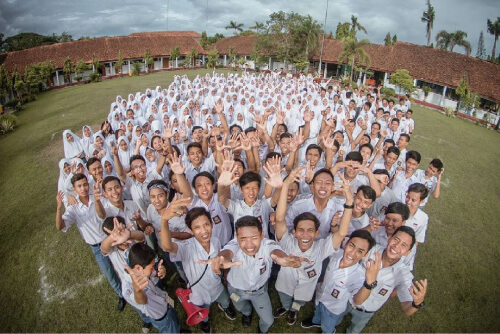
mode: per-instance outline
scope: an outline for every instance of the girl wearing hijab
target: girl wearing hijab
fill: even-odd
[[[101,161],[101,163],[103,167],[103,178],[107,177],[108,176],[113,176],[118,177],[114,166],[113,160],[106,156]]]
[[[79,137],[69,130],[65,130],[63,133],[63,141],[65,156],[66,159],[77,158],[85,159],[85,153]]]
[[[92,130],[89,125],[84,125],[82,128],[82,137],[80,141],[86,157],[90,157],[92,154],[91,149],[93,142],[93,136],[94,134]]]
[[[105,158],[103,157],[107,156],[111,157],[109,150],[104,137],[101,133],[102,132],[98,132],[94,134],[93,139],[94,137],[94,142],[91,149],[92,151],[92,156],[94,156],[100,159]]]
[[[66,181],[68,177],[71,172],[71,161],[72,160],[63,158],[59,162],[59,169],[60,171],[58,183],[58,192],[63,191],[66,195],[65,187]]]
[[[127,174],[130,169],[129,160],[130,162],[130,157],[132,156],[130,148],[129,140],[124,136],[122,136],[118,138],[118,156],[122,165],[123,168]]]

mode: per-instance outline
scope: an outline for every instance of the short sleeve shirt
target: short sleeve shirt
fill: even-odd
[[[106,238],[106,234],[102,230],[102,225],[103,221],[97,215],[95,209],[95,205],[92,198],[89,198],[88,206],[85,206],[77,196],[77,204],[73,205],[67,207],[65,212],[62,217],[66,226],[62,230],[62,232],[66,232],[75,223],[86,244],[94,245],[99,243]]]

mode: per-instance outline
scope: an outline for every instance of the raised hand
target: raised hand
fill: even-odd
[[[77,164],[75,160],[73,163],[72,161],[71,168],[71,172],[72,174],[76,174],[77,170]]]
[[[167,124],[164,129],[163,136],[164,139],[169,140],[173,137],[173,127],[168,124]]]
[[[387,137],[388,133],[388,131],[384,129],[385,130],[381,130],[380,132],[380,136],[381,134],[382,139],[386,137]]]
[[[102,180],[97,180],[93,187],[94,201],[96,202],[101,200],[102,198],[101,188],[102,184]]]
[[[170,154],[168,159],[167,160],[169,164],[171,169],[174,173],[174,174],[179,175],[183,174],[187,167],[182,165],[180,156],[177,156],[177,154],[174,150],[173,154]]]
[[[133,242],[128,239],[130,238],[131,230],[135,226],[131,224],[127,227],[120,223],[116,217],[113,219],[114,227],[112,231],[111,231],[105,227],[104,228],[104,229],[109,235],[112,238],[113,242],[110,246],[116,246],[125,243],[131,243]]]
[[[143,290],[148,286],[149,282],[149,278],[145,275],[144,270],[145,269],[138,266],[137,268],[133,269],[131,268],[127,265],[124,266],[125,269],[131,277],[134,289],[134,290],[138,291],[142,291]]]
[[[235,160],[227,160],[225,159],[222,166],[221,171],[218,181],[219,186],[224,186],[228,187],[240,178],[238,177],[233,177],[234,174],[236,170],[237,166],[234,161]]]
[[[387,186],[389,182],[389,177],[387,175],[383,174],[376,174],[374,175],[375,179],[376,179],[383,184]]]
[[[259,138],[256,136],[251,136],[249,137],[250,141],[252,147],[257,147],[257,148],[261,146],[261,144]]]
[[[158,264],[157,276],[161,279],[163,279],[166,275],[166,269],[164,265],[163,264],[163,259],[161,259]]]
[[[303,120],[306,122],[310,122],[313,118],[313,116],[311,112],[309,111],[305,111],[307,112],[304,112]]]
[[[220,152],[221,152],[225,149],[231,149],[231,146],[227,145],[225,145],[227,137],[227,133],[226,135],[225,133],[223,139],[217,139],[216,144],[216,150]]]
[[[245,133],[240,133],[239,137],[240,143],[239,148],[245,151],[251,150],[251,147],[252,149],[251,143],[248,137]]]
[[[217,113],[221,113],[223,110],[223,105],[219,102],[215,105],[215,109]]]
[[[377,231],[382,225],[379,219],[374,217],[370,217],[369,220],[369,225],[372,231]]]
[[[70,206],[74,205],[78,203],[75,197],[70,195],[67,197],[68,201],[68,206]]]
[[[301,166],[292,170],[288,176],[283,182],[284,185],[290,185],[294,182],[300,182],[300,180],[305,178],[305,176],[301,174],[306,167],[307,166]]]
[[[310,161],[308,160],[306,164],[306,168],[305,179],[307,183],[311,182],[314,176],[314,170],[311,165]]]
[[[427,287],[427,279],[423,279],[425,280],[415,281],[409,291],[413,299],[415,305],[419,305],[424,301],[426,293]]]
[[[56,196],[57,208],[61,208],[63,204],[64,197],[65,195],[63,191],[59,191]]]
[[[281,174],[281,158],[279,157],[274,157],[270,159],[269,159],[263,167],[266,172],[268,176],[267,178],[264,178],[265,183],[272,187],[273,188],[281,188],[283,184],[283,180]]]
[[[326,149],[333,149],[334,145],[334,139],[328,136],[323,136],[323,145],[324,145]]]
[[[365,276],[366,282],[367,284],[371,284],[375,282],[379,271],[380,270],[382,258],[381,253],[377,252],[375,254],[375,260],[371,259],[368,259],[366,263],[366,269]]]
[[[276,114],[276,123],[279,124],[283,124],[285,119],[285,112],[280,109]]]
[[[326,125],[331,128],[335,128],[336,125],[335,122],[334,118],[329,118],[331,119],[326,119],[325,122]]]
[[[218,275],[220,275],[221,271],[221,269],[228,269],[236,266],[240,266],[243,264],[241,261],[237,261],[233,262],[227,260],[224,256],[218,256],[207,260],[198,260],[197,263],[211,266],[212,271]]]
[[[330,227],[333,228],[335,228],[339,226],[343,213],[343,212],[339,210],[334,214],[330,223]]]
[[[183,125],[181,128],[180,126],[179,133],[180,137],[182,138],[186,138],[186,129]]]
[[[169,205],[165,211],[163,213],[161,217],[162,220],[169,220],[175,217],[179,217],[183,215],[184,213],[184,208],[190,205],[191,205],[191,198],[175,198]]]
[[[279,257],[275,254],[271,254],[271,258],[272,258],[274,262],[283,267],[288,267],[297,268],[301,267],[302,263],[302,262],[311,263],[307,258],[295,256],[296,255],[291,254],[288,256],[283,257]]]

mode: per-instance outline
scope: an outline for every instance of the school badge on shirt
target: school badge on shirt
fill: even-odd
[[[379,292],[380,295],[385,296],[387,294],[388,290],[386,289],[381,289]]]
[[[212,217],[212,219],[214,223],[214,224],[218,224],[221,223],[222,220],[221,219],[217,214],[216,216]]]
[[[266,264],[264,264],[264,265],[260,270],[260,275],[264,274],[267,268]]]
[[[333,289],[333,290],[331,294],[332,297],[336,299],[337,299],[340,293],[340,291],[336,289]]]
[[[316,269],[311,269],[313,270],[307,271],[307,274],[310,279],[311,278],[315,277],[317,274],[315,270]]]

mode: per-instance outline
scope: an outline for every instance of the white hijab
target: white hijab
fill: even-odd
[[[68,179],[69,174],[66,174],[64,171],[64,166],[65,164],[69,164],[71,167],[71,160],[69,159],[63,158],[65,159],[61,159],[59,163],[59,167],[60,171],[58,183],[58,191],[61,191],[66,192],[65,185],[67,177]]]
[[[118,156],[123,167],[123,168],[127,169],[130,167],[129,163],[131,155],[131,147],[128,139],[126,136],[122,136],[118,138]],[[127,150],[122,150],[120,146],[120,145],[123,140],[127,145]]]
[[[79,154],[83,152],[84,152],[84,150],[79,137],[69,130],[65,130],[63,133],[63,140],[65,157],[66,159],[70,159],[75,157]],[[70,134],[73,138],[73,142],[69,142],[67,138],[67,134]]]

